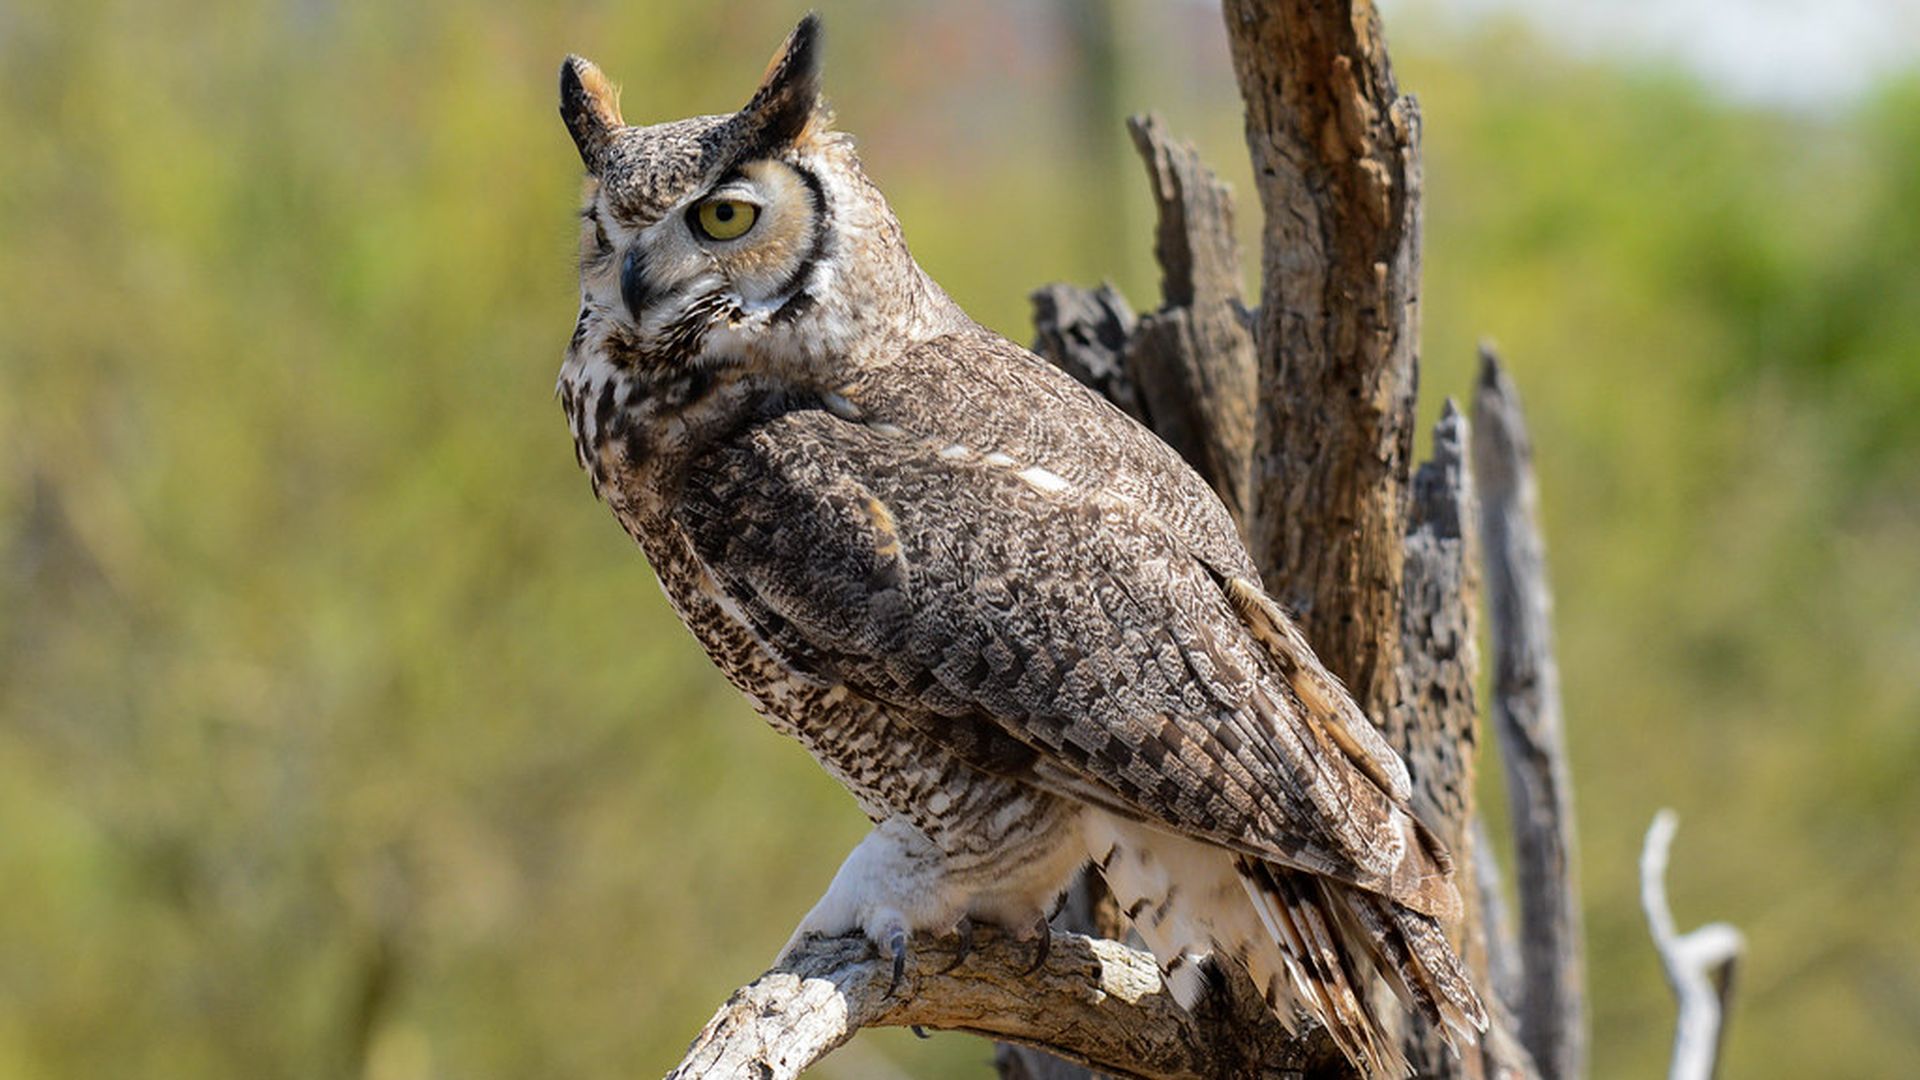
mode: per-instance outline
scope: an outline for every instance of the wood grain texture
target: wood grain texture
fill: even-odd
[[[1135,419],[1148,422],[1138,392],[1126,368],[1126,351],[1138,320],[1124,296],[1109,283],[1092,289],[1054,282],[1034,290],[1029,297],[1036,334],[1033,351],[1095,391]]]
[[[1474,796],[1480,742],[1478,692],[1480,661],[1477,643],[1480,589],[1477,498],[1469,465],[1470,424],[1449,397],[1433,430],[1431,455],[1414,476],[1403,583],[1401,707],[1388,715],[1387,737],[1407,761],[1414,784],[1414,807],[1453,850],[1460,875],[1475,874],[1473,885],[1462,882],[1467,914],[1451,938],[1483,992],[1493,1026],[1475,1051],[1454,1056],[1435,1032],[1418,1023],[1408,1033],[1406,1052],[1419,1077],[1537,1078],[1538,1072],[1517,1037],[1517,1022],[1492,992],[1505,912],[1496,879],[1481,881],[1483,868],[1495,873]]]
[[[1398,91],[1377,14],[1371,4],[1320,0],[1226,0],[1224,10],[1235,68],[1247,108],[1247,138],[1264,213],[1263,292],[1255,332],[1262,394],[1257,417],[1253,549],[1271,592],[1298,614],[1317,652],[1376,720],[1396,701],[1404,524],[1415,423],[1421,208],[1418,108]]]
[[[1557,664],[1551,626],[1552,603],[1538,521],[1537,494],[1529,438],[1519,396],[1491,349],[1483,346],[1481,371],[1475,394],[1472,457],[1477,486],[1494,659],[1492,718],[1507,781],[1515,856],[1514,875],[1519,898],[1519,949],[1522,985],[1517,1002],[1521,1039],[1548,1080],[1584,1076],[1587,1038],[1584,999],[1584,955],[1571,779],[1566,754]]]
[[[1251,511],[1257,375],[1251,318],[1241,301],[1239,259],[1233,226],[1233,203],[1230,190],[1204,164],[1191,144],[1174,139],[1159,119],[1151,114],[1130,118],[1127,127],[1147,169],[1157,213],[1155,253],[1162,270],[1162,307],[1142,317],[1128,343],[1125,366],[1141,397],[1147,423],[1200,473],[1221,497],[1244,535]]]
[[[1402,621],[1401,707],[1385,715],[1384,731],[1413,774],[1413,808],[1456,853],[1468,849],[1477,745],[1476,683],[1479,670],[1477,635],[1478,572],[1472,554],[1475,505],[1467,461],[1467,421],[1449,398],[1433,433],[1433,456],[1417,471],[1405,546]]]
[[[1033,947],[983,929],[970,956],[953,969],[955,941],[916,941],[905,977],[891,993],[889,967],[860,936],[809,939],[792,958],[739,990],[718,1010],[668,1077],[672,1080],[785,1080],[795,1077],[865,1026],[886,1025],[969,1032],[1046,1048],[1114,1076],[1174,1079],[1344,1076],[1338,1052],[1322,1034],[1295,1040],[1283,1030],[1254,992],[1211,995],[1192,1013],[1180,1008],[1164,990],[1152,955],[1114,942],[1055,932],[1046,963],[1029,974]]]
[[[1413,809],[1440,837],[1462,867],[1469,866],[1478,720],[1475,688],[1479,669],[1477,630],[1478,573],[1472,554],[1474,502],[1467,460],[1467,421],[1449,398],[1433,431],[1432,457],[1416,471],[1405,543],[1399,707],[1385,714],[1384,734],[1407,764],[1413,783]],[[1482,1052],[1452,1054],[1439,1032],[1418,1021],[1410,1026],[1402,1043],[1417,1076],[1479,1078],[1486,1075]],[[1487,985],[1485,943],[1479,932],[1476,894],[1463,887],[1466,916],[1449,936],[1479,986]]]

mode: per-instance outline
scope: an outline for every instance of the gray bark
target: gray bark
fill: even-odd
[[[1252,463],[1257,376],[1252,329],[1241,300],[1231,192],[1200,160],[1192,145],[1171,139],[1157,116],[1131,117],[1127,125],[1147,169],[1157,210],[1155,253],[1162,270],[1162,308],[1143,317],[1127,346],[1127,371],[1139,391],[1147,423],[1210,482],[1244,533],[1251,513]]]
[[[1492,715],[1507,779],[1515,853],[1514,873],[1519,899],[1521,990],[1516,1004],[1522,1041],[1547,1080],[1567,1080],[1584,1075],[1586,1050],[1583,947],[1570,771],[1567,764],[1544,547],[1540,534],[1530,443],[1518,394],[1490,348],[1482,347],[1482,369],[1475,396],[1473,465],[1481,502],[1481,529],[1495,660]]]
[[[1436,831],[1463,868],[1472,855],[1468,823],[1473,816],[1477,717],[1475,690],[1479,666],[1476,643],[1478,583],[1472,556],[1474,500],[1466,458],[1467,422],[1449,398],[1433,431],[1433,456],[1414,475],[1403,571],[1399,707],[1385,715],[1384,734],[1407,763],[1413,783],[1413,810]],[[1481,1053],[1453,1054],[1439,1031],[1416,1019],[1402,1041],[1410,1064],[1419,1076],[1480,1078],[1486,1075]],[[1463,889],[1467,912],[1451,939],[1480,986],[1486,984],[1486,951],[1478,926],[1476,896]]]

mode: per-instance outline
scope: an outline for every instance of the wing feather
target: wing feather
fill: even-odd
[[[767,419],[706,454],[687,477],[677,513],[695,548],[762,637],[791,661],[903,712],[939,739],[950,724],[983,716],[1038,753],[1031,781],[1145,822],[1211,840],[1245,854],[1340,879],[1438,917],[1451,917],[1459,902],[1437,848],[1405,808],[1406,770],[1307,650],[1282,648],[1292,625],[1244,578],[1223,578],[1140,502],[1080,484],[1032,484],[1009,454],[951,455],[892,426],[884,432],[821,410],[800,409]]]

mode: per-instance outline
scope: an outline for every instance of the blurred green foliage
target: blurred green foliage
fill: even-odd
[[[706,5],[27,0],[0,5],[0,875],[0,1077],[618,1076],[659,1072],[728,989],[759,971],[865,825],[830,779],[751,716],[670,617],[643,562],[577,476],[550,382],[571,323],[576,160],[553,111],[554,68],[565,50],[591,52],[625,85],[629,120],[660,119],[737,105],[800,5],[770,0]],[[1474,337],[1498,336],[1529,400],[1542,472],[1585,854],[1597,1075],[1648,1075],[1664,1060],[1672,1013],[1635,905],[1634,852],[1656,806],[1683,812],[1671,887],[1682,923],[1731,918],[1753,942],[1729,1049],[1729,1075],[1892,1075],[1920,1057],[1920,784],[1920,82],[1893,86],[1845,114],[1793,116],[1732,108],[1670,73],[1570,63],[1511,30],[1454,35],[1411,20],[1394,37],[1404,84],[1423,95],[1427,137],[1426,402],[1468,388]],[[830,90],[925,263],[978,317],[1024,340],[1025,291],[1044,280],[1115,278],[1140,305],[1154,293],[1144,185],[1086,114],[1157,104],[1250,193],[1222,38],[1205,6],[1121,5],[1118,79],[1044,6],[847,3],[827,8]],[[824,1074],[980,1075],[984,1043],[877,1035],[851,1046]]]

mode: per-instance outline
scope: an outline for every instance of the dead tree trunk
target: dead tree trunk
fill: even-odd
[[[1291,0],[1226,0],[1225,13],[1236,72],[1246,106],[1247,137],[1264,217],[1262,303],[1255,327],[1261,391],[1256,430],[1256,505],[1252,544],[1271,593],[1295,612],[1321,660],[1344,681],[1370,716],[1383,717],[1396,703],[1403,545],[1415,424],[1420,216],[1417,106],[1398,92],[1372,5]]]

